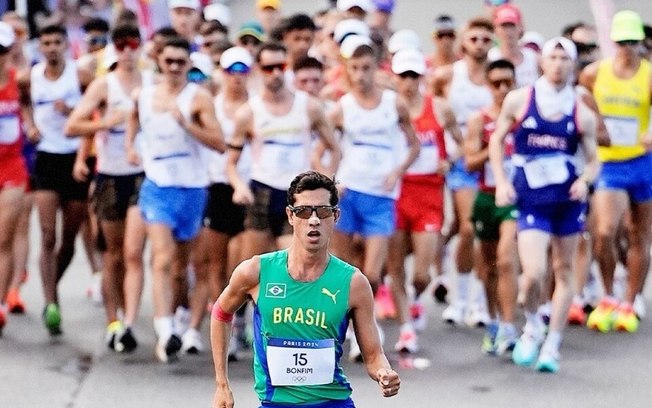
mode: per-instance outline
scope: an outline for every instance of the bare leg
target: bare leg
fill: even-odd
[[[124,259],[123,255],[125,223],[122,221],[101,221],[101,227],[108,247],[104,253],[104,269],[102,279],[103,297],[107,320],[109,324],[117,320],[117,309],[124,306],[123,286],[124,276]]]
[[[151,242],[152,264],[152,273],[154,312],[155,318],[159,318],[172,316],[173,312],[172,301],[172,284],[171,279],[173,263],[177,253],[177,245],[168,226],[160,224],[152,224],[147,226],[147,233]]]
[[[498,273],[497,292],[497,297],[501,321],[505,323],[513,323],[518,292],[517,273],[516,265],[518,261],[516,247],[516,221],[504,221],[500,227],[500,236],[497,249],[496,269]]]
[[[552,251],[552,267],[555,279],[555,288],[552,299],[552,310],[550,322],[550,331],[554,331],[561,332],[566,325],[568,313],[572,300],[574,284],[574,276],[572,268],[577,249],[579,234],[562,237],[553,237],[551,241]]]
[[[629,246],[627,256],[627,266],[629,271],[628,284],[624,300],[628,303],[632,305],[636,296],[642,289],[649,268],[650,258],[650,249],[652,234],[650,226],[652,223],[652,202],[648,201],[643,203],[637,203],[632,205],[632,220],[636,220],[632,223],[629,238]]]
[[[368,279],[375,294],[381,282],[381,274],[387,255],[389,240],[388,236],[368,236],[365,241],[365,256],[363,272]]]
[[[407,254],[406,243],[408,236],[406,232],[401,230],[396,230],[394,234],[391,238],[388,252],[387,265],[387,269],[388,273],[391,277],[391,282],[390,286],[397,311],[398,322],[401,324],[411,321],[408,312],[408,302],[406,290],[406,279],[404,263]]]
[[[62,203],[62,228],[61,243],[57,255],[57,284],[61,280],[75,253],[75,241],[82,222],[88,217],[87,204],[85,201],[75,200],[71,200]]]
[[[21,210],[21,204],[24,193],[24,187],[8,187],[0,190],[0,303],[3,303],[10,285],[13,273],[13,242]]]
[[[137,206],[131,206],[128,210],[125,225],[124,249],[125,265],[124,291],[125,311],[125,315],[124,322],[127,327],[132,327],[137,319],[143,287],[143,255],[146,231],[146,227],[141,215],[140,210]]]
[[[33,197],[31,193],[26,193],[23,197],[20,207],[21,207],[17,226],[14,239],[13,248],[14,271],[10,289],[14,290],[18,290],[26,278],[27,270],[27,265],[29,253],[29,224],[33,201]]]
[[[55,250],[56,242],[56,225],[57,211],[59,204],[58,194],[53,191],[41,190],[35,192],[34,196],[38,212],[41,234],[41,251],[39,264],[45,300],[46,304],[53,303],[57,303],[57,276]]]

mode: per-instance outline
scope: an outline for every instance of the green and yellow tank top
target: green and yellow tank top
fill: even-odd
[[[355,270],[352,266],[331,255],[323,275],[313,282],[300,282],[293,279],[287,270],[288,252],[284,250],[260,255],[260,282],[258,298],[254,311],[254,368],[255,390],[261,401],[283,404],[299,404],[324,402],[330,400],[344,400],[350,397],[352,390],[339,363],[343,353],[342,347],[349,321],[349,296],[351,279]]]
[[[646,153],[641,141],[641,137],[648,130],[650,114],[650,62],[641,59],[640,67],[634,76],[629,79],[618,78],[613,71],[613,59],[606,59],[599,64],[598,71],[594,87],[594,96],[600,112],[604,119],[611,141],[611,146],[607,147],[600,146],[598,150],[599,159],[604,162],[631,160]]]

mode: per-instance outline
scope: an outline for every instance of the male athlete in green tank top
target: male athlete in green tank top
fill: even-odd
[[[228,285],[215,303],[211,323],[211,336],[217,386],[213,404],[213,408],[232,407],[234,402],[227,375],[227,354],[232,314],[250,297],[255,301],[254,322],[254,369],[255,389],[263,407],[296,407],[347,408],[355,407],[350,397],[352,390],[339,363],[348,322],[352,320],[369,376],[379,384],[383,396],[388,397],[398,394],[400,379],[390,366],[382,350],[373,313],[373,297],[369,283],[359,270],[328,253],[329,240],[339,214],[337,192],[334,181],[319,173],[311,171],[299,175],[293,181],[288,192],[287,218],[293,229],[293,243],[288,249],[254,257],[244,262],[235,269]]]

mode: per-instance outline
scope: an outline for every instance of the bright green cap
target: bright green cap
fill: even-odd
[[[645,37],[642,20],[638,13],[630,10],[624,10],[616,13],[613,17],[610,37],[613,42],[632,40],[643,40]]]

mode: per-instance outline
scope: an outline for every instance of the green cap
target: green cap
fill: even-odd
[[[632,40],[643,40],[645,37],[642,20],[638,13],[630,10],[624,10],[616,13],[613,17],[610,37],[613,42]]]

